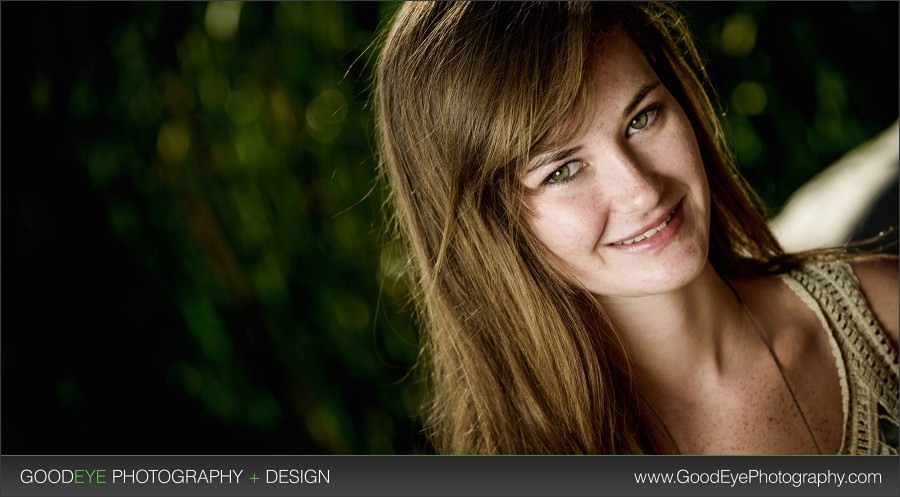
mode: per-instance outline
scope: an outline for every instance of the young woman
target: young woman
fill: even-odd
[[[756,199],[740,177],[707,91],[708,81],[683,19],[669,6],[653,3],[414,3],[403,4],[387,33],[377,72],[376,101],[383,167],[398,225],[410,251],[430,390],[428,426],[437,450],[446,453],[897,453],[898,402],[898,262],[893,258],[852,258],[839,251],[785,255],[755,207]]]

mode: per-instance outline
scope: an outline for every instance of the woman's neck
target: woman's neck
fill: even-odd
[[[624,344],[638,380],[652,390],[675,393],[687,389],[697,393],[701,386],[718,384],[728,372],[731,358],[753,344],[747,338],[752,336],[744,332],[748,323],[739,303],[726,283],[708,263],[697,278],[684,287],[666,294],[629,298],[603,300],[604,307],[609,313],[616,330]]]

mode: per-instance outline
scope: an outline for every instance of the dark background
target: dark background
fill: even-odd
[[[228,454],[427,453],[415,413],[421,397],[413,366],[417,355],[417,335],[410,321],[402,261],[385,231],[383,195],[375,180],[372,125],[366,104],[373,51],[367,50],[375,30],[396,5],[377,3],[1,3],[2,43],[0,170],[2,177],[2,372],[2,454]],[[798,186],[853,147],[890,125],[898,116],[898,3],[700,3],[681,5],[706,53],[744,172],[775,211]]]

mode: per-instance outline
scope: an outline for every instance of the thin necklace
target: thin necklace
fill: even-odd
[[[722,278],[731,290],[755,329],[757,334],[765,345],[777,368],[798,412],[819,455],[823,454],[821,449],[815,437],[812,429],[787,378],[783,368],[773,349],[763,333],[760,326],[736,290],[728,280],[724,278]]]

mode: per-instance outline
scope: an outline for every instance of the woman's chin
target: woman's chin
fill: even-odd
[[[689,285],[701,276],[708,264],[707,245],[689,244],[680,247],[676,253],[668,257],[634,268],[621,266],[615,275],[607,273],[602,281],[581,281],[594,295],[609,297],[640,297],[664,294],[677,291]]]

